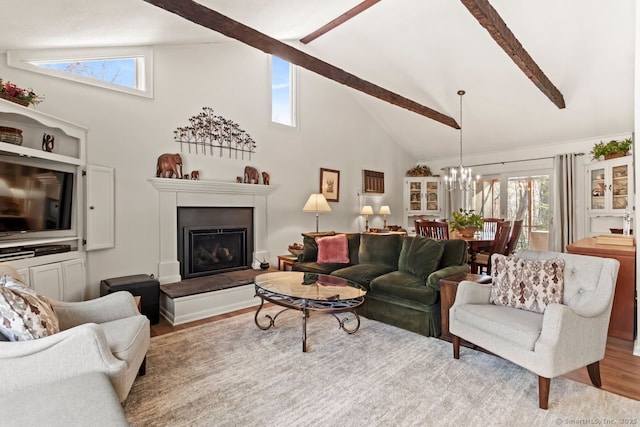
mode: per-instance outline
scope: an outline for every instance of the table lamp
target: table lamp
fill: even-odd
[[[365,232],[368,232],[369,228],[368,223],[368,216],[374,214],[372,207],[373,206],[367,205],[366,205],[362,207],[360,214],[365,216]]]
[[[383,206],[381,206],[379,212],[380,215],[383,215],[384,219],[384,223],[383,228],[386,229],[387,227],[387,223],[386,216],[391,214],[389,206],[385,205]]]
[[[319,193],[315,194],[311,194],[308,199],[303,208],[303,212],[316,212],[316,232],[320,231],[319,230],[319,212],[331,212],[331,209],[326,199],[323,194]]]

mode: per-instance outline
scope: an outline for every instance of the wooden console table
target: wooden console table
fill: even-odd
[[[635,269],[636,247],[632,246],[602,245],[596,243],[596,238],[592,237],[579,240],[567,246],[568,253],[617,259],[620,263],[620,268],[618,274],[609,328],[608,335],[630,341],[634,340],[635,310]]]
[[[452,341],[452,337],[449,331],[449,310],[455,301],[458,284],[463,280],[472,281],[478,283],[491,283],[491,276],[468,273],[462,273],[457,275],[451,276],[440,280],[441,317],[441,339],[451,342]]]

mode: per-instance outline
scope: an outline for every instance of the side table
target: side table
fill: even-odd
[[[451,276],[440,280],[441,317],[441,339],[451,342],[452,341],[452,337],[449,331],[449,310],[455,301],[458,284],[462,281],[472,281],[478,283],[491,283],[491,276],[483,274],[462,273],[457,275]]]
[[[297,260],[297,256],[293,255],[279,255],[278,258],[278,270],[285,271],[290,271],[292,270],[292,266]]]

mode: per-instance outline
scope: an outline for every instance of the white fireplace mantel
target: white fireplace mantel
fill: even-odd
[[[158,208],[159,222],[159,240],[160,244],[159,253],[158,278],[161,284],[174,283],[181,280],[178,256],[177,227],[177,208],[182,206],[193,207],[254,207],[254,240],[253,267],[259,269],[259,262],[255,259],[270,259],[267,249],[267,196],[278,187],[274,185],[244,184],[232,182],[201,180],[194,180],[163,178],[150,178],[149,183],[159,192],[159,204]]]

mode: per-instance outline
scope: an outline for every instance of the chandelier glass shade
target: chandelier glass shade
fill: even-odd
[[[460,190],[466,191],[474,189],[476,180],[480,177],[473,178],[471,168],[464,167],[462,161],[462,142],[463,138],[462,133],[462,97],[465,93],[464,89],[457,92],[459,96],[460,102],[460,116],[459,118],[460,122],[459,145],[460,160],[458,168],[450,168],[444,179],[444,188],[449,191]]]

